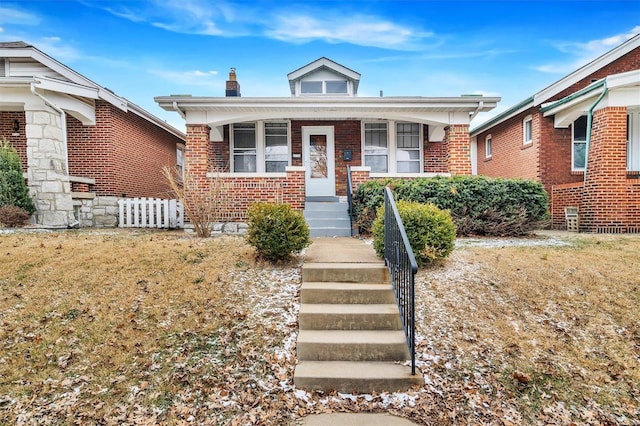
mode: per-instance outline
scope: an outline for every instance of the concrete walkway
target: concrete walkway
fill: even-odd
[[[372,245],[356,238],[313,238],[313,244],[306,249],[305,263],[348,263],[383,264],[383,260],[376,256]],[[311,415],[298,420],[297,424],[305,426],[408,426],[417,424],[412,421],[385,413],[331,413],[327,414]]]

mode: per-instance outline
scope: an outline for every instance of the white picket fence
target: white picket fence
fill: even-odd
[[[150,228],[164,228],[169,229],[180,228],[184,228],[184,208],[182,202],[174,199],[169,200],[165,199],[145,198],[130,198],[118,200],[119,208],[119,227]]]

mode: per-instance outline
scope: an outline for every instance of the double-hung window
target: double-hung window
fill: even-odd
[[[627,171],[640,171],[640,111],[629,111],[627,118]]]
[[[282,122],[264,122],[260,121],[253,123],[235,123],[232,127],[231,149],[233,172],[238,173],[259,173],[284,172],[289,163],[289,136],[288,123]]]
[[[577,171],[581,171],[585,170],[586,158],[587,122],[587,116],[582,116],[573,122],[572,127],[572,170]]]
[[[184,173],[184,152],[185,146],[182,144],[178,144],[176,148],[176,171],[179,178],[183,178],[182,177]]]
[[[487,135],[485,139],[485,157],[486,159],[490,159],[492,156],[492,137],[491,135]]]
[[[371,168],[371,172],[376,173],[384,173],[388,172],[388,146],[387,123],[364,123],[365,147],[365,164]]]
[[[287,123],[264,123],[265,135],[265,172],[285,172],[286,167],[288,164],[288,159],[289,155],[288,150],[288,127]]]
[[[420,126],[416,123],[396,123],[396,149],[397,173],[420,173],[420,161],[421,157],[420,148]]]
[[[523,145],[527,145],[532,143],[533,142],[532,135],[533,131],[532,126],[532,118],[531,116],[527,116],[523,121]]]

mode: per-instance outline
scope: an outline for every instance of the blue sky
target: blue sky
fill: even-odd
[[[289,96],[286,74],[322,56],[326,56],[362,74],[359,96],[378,96],[380,89],[387,96],[458,96],[462,94],[480,94],[503,97],[499,107],[491,113],[481,114],[474,121],[474,126],[531,95],[624,41],[640,30],[640,1],[409,1],[352,1],[313,0],[301,2],[201,0],[0,0],[0,41],[26,41],[80,73],[146,109],[180,129],[185,129],[177,114],[163,111],[153,101],[154,95],[191,94],[195,96],[223,96],[229,68],[235,66],[243,96]]]

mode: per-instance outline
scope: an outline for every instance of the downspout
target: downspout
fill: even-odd
[[[588,161],[590,148],[593,117],[593,112],[595,108],[600,102],[608,92],[608,88],[606,84],[606,80],[603,80],[604,89],[596,100],[590,107],[588,111],[587,121],[586,138],[585,160],[585,164],[583,180],[586,184],[587,171]]]
[[[30,90],[32,94],[42,99],[44,103],[59,113],[61,118],[61,122],[63,142],[65,153],[65,171],[68,177],[69,175],[69,169],[68,158],[69,156],[67,144],[68,142],[67,138],[67,134],[66,113],[60,108],[41,94],[37,92],[35,86],[35,82],[30,82]]]
[[[484,106],[484,101],[479,101],[478,105],[476,109],[471,115],[469,121],[472,121],[475,117],[481,110]]]
[[[186,121],[186,114],[178,107],[177,102],[178,101],[173,101],[173,107],[176,112]]]

